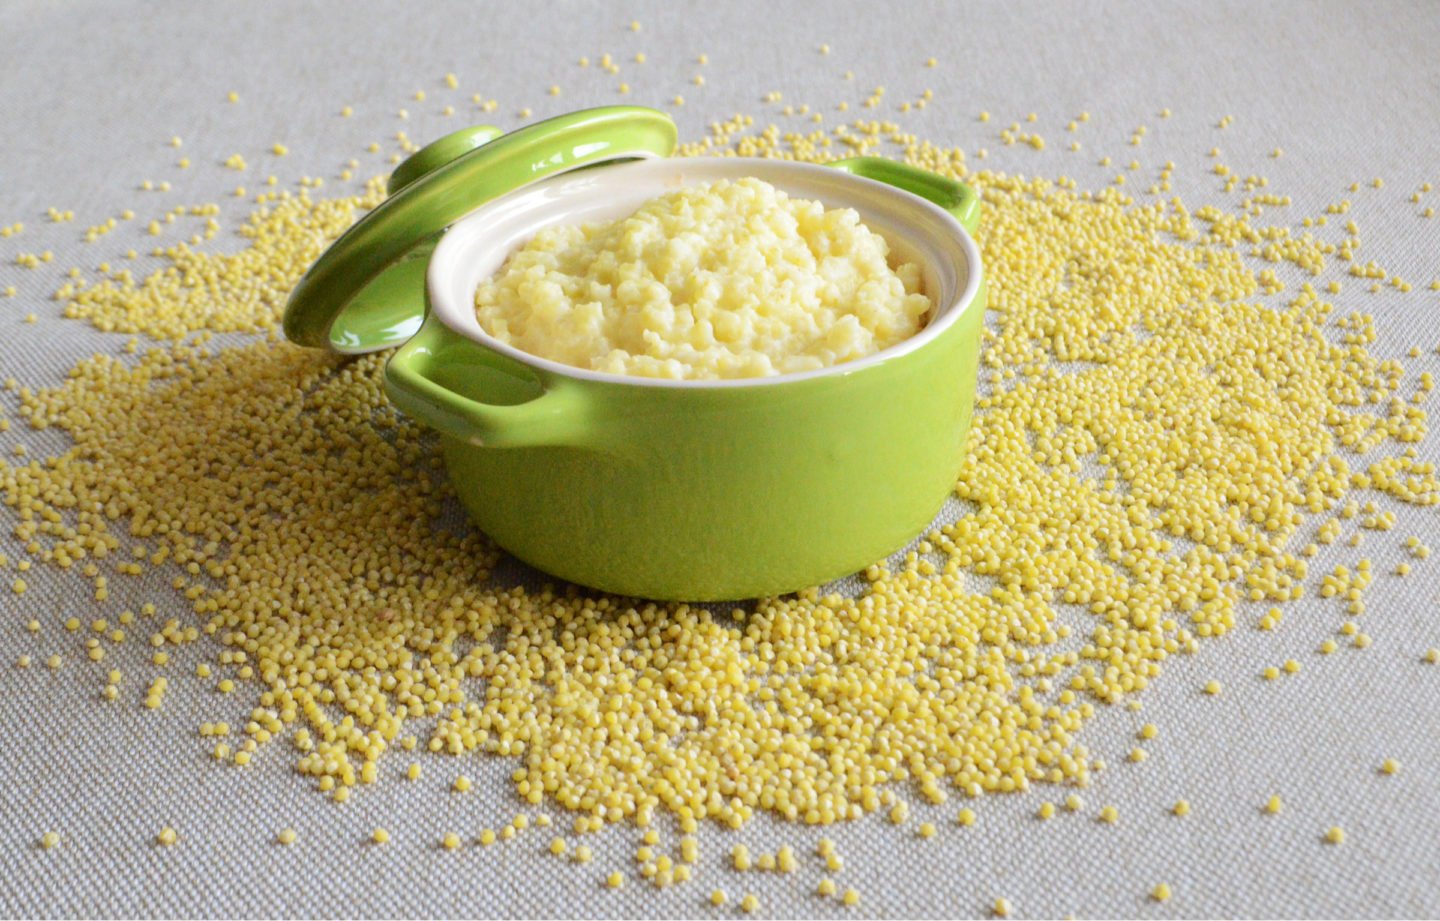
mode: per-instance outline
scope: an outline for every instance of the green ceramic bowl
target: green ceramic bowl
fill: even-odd
[[[966,227],[978,217],[978,200],[968,187],[891,161],[863,158],[825,166],[746,158],[640,160],[566,173],[497,198],[455,223],[436,246],[426,274],[427,313],[422,328],[389,360],[386,390],[403,410],[439,431],[452,485],[475,522],[512,555],[556,577],[611,592],[658,599],[703,601],[775,595],[850,574],[904,546],[929,524],[957,480],[973,405],[985,294],[978,249]],[[676,186],[742,176],[758,177],[795,196],[853,208],[906,259],[921,263],[936,310],[919,335],[871,357],[820,371],[735,381],[678,383],[584,371],[525,353],[490,338],[475,320],[474,291],[519,246],[546,225],[618,218]]]

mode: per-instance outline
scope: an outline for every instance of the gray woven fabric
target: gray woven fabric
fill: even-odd
[[[1217,145],[1237,171],[1270,176],[1270,191],[1293,196],[1290,223],[1348,195],[1371,257],[1423,288],[1440,273],[1440,219],[1425,221],[1407,197],[1424,181],[1440,182],[1440,5],[1421,4],[1065,3],[863,5],[856,3],[425,4],[118,4],[0,0],[0,226],[23,220],[25,234],[0,241],[0,289],[15,284],[19,296],[0,300],[0,371],[30,385],[57,382],[76,360],[123,341],[60,318],[49,296],[70,264],[93,264],[146,241],[141,220],[88,247],[82,229],[129,206],[145,217],[177,204],[217,200],[237,182],[219,163],[237,151],[252,162],[246,183],[272,172],[287,186],[305,174],[334,178],[349,157],[361,159],[361,178],[380,171],[396,129],[422,141],[472,120],[517,126],[522,105],[543,116],[599,103],[687,101],[673,111],[687,139],[734,112],[780,113],[760,100],[771,89],[827,112],[884,84],[887,113],[929,140],[988,150],[992,169],[1075,178],[1097,189],[1116,171],[1095,161],[1176,163],[1175,189],[1191,207],[1226,200],[1204,154]],[[739,834],[706,829],[697,881],[659,893],[634,881],[618,894],[600,886],[610,869],[633,871],[634,828],[595,836],[596,861],[582,868],[543,854],[549,835],[533,831],[508,844],[446,853],[437,844],[445,830],[472,835],[519,812],[501,759],[466,759],[478,789],[463,798],[446,790],[461,763],[427,756],[421,782],[394,782],[409,759],[386,758],[383,782],[338,807],[314,793],[277,749],[243,772],[213,765],[194,729],[204,719],[241,719],[246,705],[177,680],[160,713],[97,699],[103,679],[59,621],[88,609],[84,583],[37,570],[23,599],[0,591],[0,910],[4,915],[728,915],[747,890],[759,895],[764,915],[981,915],[1002,895],[1023,915],[1440,915],[1440,669],[1419,660],[1440,639],[1439,556],[1407,579],[1380,577],[1369,598],[1372,649],[1318,657],[1313,650],[1342,620],[1335,604],[1301,602],[1274,634],[1244,629],[1166,667],[1138,714],[1115,707],[1085,732],[1110,761],[1079,816],[1032,819],[1046,791],[980,801],[976,828],[956,828],[953,803],[933,815],[942,833],[929,842],[872,818],[831,832],[847,862],[837,881],[863,893],[857,910],[811,895],[822,872],[809,855],[796,875],[737,875],[721,866],[734,841],[811,853],[818,833],[761,819]],[[1426,346],[1414,368],[1440,371],[1440,293],[1367,294],[1351,283],[1339,304],[1376,313],[1383,356]],[[1369,538],[1363,551],[1387,574],[1410,533],[1440,548],[1437,512],[1400,508],[1396,530]],[[150,599],[178,616],[186,609],[159,579],[118,589],[112,610]],[[1002,146],[997,131],[1035,111],[1047,150]],[[61,449],[63,436],[12,428],[0,448]],[[1161,726],[1144,766],[1120,763],[1143,721]],[[1260,668],[1295,656],[1305,671],[1283,682],[1261,682]],[[608,51],[625,66],[617,79],[575,65]],[[15,254],[50,249],[55,261],[37,272],[16,267]],[[1072,154],[1063,125],[1083,109],[1093,114]],[[117,651],[119,665],[138,680],[143,643]],[[929,108],[900,116],[893,103],[935,89]],[[1323,829],[1340,824],[1350,835],[1343,848],[1322,845]],[[500,111],[480,118],[470,93],[499,99]],[[1285,797],[1284,814],[1266,818],[1259,808],[1273,792]],[[1348,184],[1384,176],[1385,189],[1349,195]],[[151,844],[165,823],[182,835],[169,850]],[[1118,827],[1094,821],[1101,803],[1119,806]],[[384,849],[362,843],[376,825],[394,836]],[[75,223],[47,223],[49,206],[76,211]],[[703,88],[690,83],[700,52],[710,55]],[[1146,897],[1163,880],[1176,896],[1161,906]],[[704,901],[719,886],[732,904],[716,913]],[[193,647],[179,654],[179,675],[206,654]],[[1357,555],[1339,552],[1317,558],[1316,572]],[[272,842],[285,825],[301,834],[289,849]],[[143,179],[172,181],[170,193],[140,191]],[[67,656],[59,673],[38,664],[51,651]],[[1227,686],[1219,699],[1198,693],[1210,677]],[[1195,811],[1182,821],[1167,812],[1183,796]],[[50,829],[64,837],[49,853],[36,843]],[[1376,772],[1387,756],[1404,764],[1393,778]],[[1150,128],[1141,148],[1125,143],[1139,124]],[[279,140],[293,151],[283,160],[265,152]],[[32,615],[45,624],[38,638],[22,628]],[[12,665],[25,652],[38,660],[27,672]],[[442,75],[454,71],[461,89],[445,91]],[[19,556],[5,526],[0,551]],[[228,229],[244,212],[226,204]]]

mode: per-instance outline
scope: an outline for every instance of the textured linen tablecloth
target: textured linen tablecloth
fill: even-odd
[[[927,140],[989,151],[984,167],[1033,175],[1074,175],[1082,188],[1101,189],[1115,171],[1096,160],[1176,162],[1175,190],[1191,207],[1228,201],[1205,153],[1217,144],[1240,174],[1264,173],[1273,192],[1292,195],[1291,225],[1379,175],[1386,188],[1352,196],[1370,257],[1416,283],[1416,293],[1368,295],[1351,283],[1339,306],[1376,314],[1381,356],[1426,346],[1413,368],[1440,370],[1440,295],[1423,289],[1440,274],[1440,219],[1426,221],[1407,197],[1424,181],[1440,182],[1440,3],[999,3],[994,4],[724,3],[103,3],[0,1],[0,225],[24,221],[24,235],[0,241],[0,283],[20,290],[0,303],[0,371],[31,386],[58,382],[75,361],[124,341],[60,317],[51,294],[64,268],[150,247],[140,219],[88,248],[78,243],[84,227],[130,206],[144,216],[163,207],[221,199],[237,179],[218,164],[237,150],[253,161],[245,182],[274,171],[287,188],[305,174],[334,178],[351,156],[363,160],[358,179],[381,172],[396,129],[421,142],[473,120],[517,127],[522,106],[537,118],[595,104],[687,102],[672,111],[686,140],[736,111],[787,120],[761,97],[773,89],[832,114],[841,99],[857,105],[876,84],[889,89],[884,111]],[[817,833],[761,818],[740,835],[706,829],[696,882],[659,892],[633,878],[636,829],[615,827],[592,839],[597,859],[584,868],[543,854],[548,835],[448,854],[436,844],[442,832],[501,824],[520,810],[503,758],[468,758],[478,789],[466,798],[446,792],[457,762],[429,756],[421,783],[395,782],[407,759],[385,759],[384,781],[340,807],[316,794],[285,757],[266,757],[246,771],[213,764],[194,727],[221,714],[195,682],[176,679],[162,711],[100,703],[78,638],[58,628],[64,615],[89,611],[87,583],[35,567],[25,597],[0,592],[0,915],[655,915],[733,913],[740,894],[754,890],[766,915],[984,915],[1001,895],[1022,915],[1440,915],[1440,670],[1419,660],[1440,638],[1435,562],[1406,579],[1387,578],[1409,533],[1440,547],[1436,509],[1399,508],[1396,529],[1365,544],[1381,576],[1369,594],[1371,649],[1316,658],[1314,648],[1338,623],[1333,605],[1301,601],[1273,634],[1244,629],[1167,663],[1139,713],[1108,707],[1084,738],[1114,764],[1086,794],[1086,816],[1031,817],[1050,790],[982,799],[974,829],[954,826],[955,799],[938,814],[941,835],[925,842],[874,817],[831,831],[847,861],[839,882],[863,893],[855,910],[812,895],[820,870],[739,877],[723,865],[732,842],[811,849]],[[153,597],[182,617],[186,608],[158,575],[137,588],[124,582],[111,609]],[[1046,150],[1002,146],[997,131],[1034,111]],[[0,437],[0,451],[23,441],[37,454],[64,448],[64,435],[16,427]],[[1119,764],[1143,721],[1162,726],[1143,767]],[[610,52],[626,66],[622,79],[578,69],[577,58]],[[1306,666],[1295,679],[1267,684],[1258,671],[1293,655]],[[1069,153],[1065,122],[1089,110],[1084,154]],[[37,272],[16,267],[15,254],[48,249],[56,259]],[[925,110],[900,114],[893,104],[931,87],[936,98]],[[631,873],[629,887],[609,893],[600,882],[615,867]],[[470,93],[500,100],[498,113],[476,115]],[[1093,821],[1099,803],[1119,806],[1117,827]],[[114,652],[122,666],[149,653],[135,641]],[[172,849],[152,844],[165,823],[183,836]],[[394,836],[384,849],[361,844],[381,824]],[[50,651],[65,652],[69,665],[54,673],[39,664]],[[719,885],[732,904],[714,913],[704,900]],[[1341,848],[1320,843],[1331,824],[1349,833]],[[1285,797],[1282,816],[1259,814],[1272,792]],[[690,83],[699,53],[709,54],[704,87]],[[74,223],[48,223],[50,206],[76,211]],[[170,193],[140,192],[144,178],[173,182]],[[288,849],[272,840],[288,824],[302,837]],[[1163,905],[1146,897],[1163,880],[1176,895]],[[1227,686],[1218,700],[1197,691],[1211,677]],[[1179,821],[1167,809],[1184,796],[1194,813]],[[52,852],[36,844],[51,829],[64,839]],[[1376,770],[1390,756],[1404,765],[1392,778]],[[1315,573],[1357,554],[1318,557]],[[33,615],[46,624],[38,640],[22,626]],[[1150,132],[1138,150],[1126,140],[1143,123]],[[265,154],[279,140],[292,150],[284,161]],[[179,660],[189,670],[204,650],[189,648]],[[23,652],[38,657],[28,672],[13,666]],[[0,549],[19,557],[6,524]]]

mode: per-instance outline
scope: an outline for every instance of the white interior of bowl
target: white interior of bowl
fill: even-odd
[[[976,244],[952,215],[926,200],[892,186],[821,165],[755,158],[675,158],[642,160],[594,167],[548,179],[491,201],[452,226],[434,252],[426,278],[436,318],[452,330],[531,367],[576,378],[646,386],[693,387],[755,386],[849,372],[914,351],[941,334],[973,302],[979,281],[979,253]],[[627,217],[649,200],[686,185],[748,176],[764,180],[792,196],[821,201],[828,207],[852,207],[871,229],[884,235],[897,259],[919,263],[923,269],[925,292],[936,306],[926,326],[911,338],[867,357],[818,370],[764,377],[723,380],[675,380],[625,376],[587,370],[536,356],[494,339],[477,322],[473,296],[478,285],[501,269],[508,256],[545,227],[563,223],[597,222]]]

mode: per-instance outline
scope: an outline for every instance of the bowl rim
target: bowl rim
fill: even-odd
[[[450,331],[545,375],[603,384],[680,389],[733,389],[779,385],[847,375],[903,358],[939,338],[973,307],[982,282],[983,267],[978,246],[971,235],[951,213],[924,198],[897,187],[820,164],[754,157],[642,158],[626,163],[605,165],[556,175],[522,187],[481,206],[448,228],[433,252],[425,277],[431,313]],[[474,285],[461,286],[469,289],[468,298],[452,298],[456,275],[464,270],[458,258],[495,212],[525,198],[544,194],[551,187],[575,181],[578,175],[590,178],[603,169],[613,179],[627,170],[697,167],[722,173],[706,179],[750,177],[770,181],[766,176],[793,173],[842,188],[853,185],[876,196],[892,198],[895,204],[925,212],[962,248],[967,261],[965,283],[946,305],[935,304],[935,317],[917,334],[868,356],[819,369],[753,377],[718,379],[676,379],[626,375],[591,370],[545,358],[504,343],[487,333],[475,317]]]

